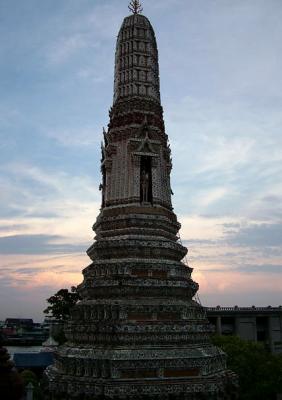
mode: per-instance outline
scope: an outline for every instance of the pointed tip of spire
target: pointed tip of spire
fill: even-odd
[[[140,14],[143,10],[142,6],[139,0],[132,0],[129,4],[128,8],[129,8],[130,11],[134,14]]]

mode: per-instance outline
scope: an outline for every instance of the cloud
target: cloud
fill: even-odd
[[[81,34],[77,33],[71,36],[67,37],[63,37],[56,41],[49,49],[47,54],[48,60],[51,65],[59,65],[64,63],[69,60],[69,58],[73,56],[80,50],[84,48],[89,46],[89,42],[85,36]]]
[[[60,30],[60,37],[54,37],[52,42],[45,48],[45,54],[49,64],[56,67],[71,61],[76,62],[78,56],[85,59],[85,53],[90,51],[95,54],[100,59],[104,49],[108,49],[104,44],[109,41],[113,42],[120,24],[124,16],[121,9],[114,4],[96,4],[84,10],[80,8],[76,16],[72,15],[65,23],[64,28]]]
[[[260,196],[258,195],[256,199],[254,198],[252,202],[249,203],[248,214],[250,219],[254,219],[258,222],[270,223],[280,223],[282,220],[282,195],[281,197],[282,189],[282,185],[277,182],[271,182],[274,176],[277,176],[277,174],[273,174],[273,175],[269,177],[270,182],[269,187],[265,188],[264,193]]]
[[[274,274],[282,274],[282,264],[278,265],[268,264],[257,265],[247,264],[248,265],[238,266],[237,270],[242,272],[251,273],[264,273],[269,274],[267,273]]]
[[[94,127],[81,127],[79,130],[70,128],[69,130],[65,128],[61,129],[56,128],[48,131],[46,134],[47,136],[56,140],[60,144],[67,147],[75,147],[79,149],[82,147],[94,147],[96,150],[99,146],[102,137],[102,133],[97,134],[98,128],[93,126]]]
[[[252,224],[248,226],[242,228],[236,233],[227,240],[234,245],[244,246],[259,247],[261,246],[266,247],[280,247],[282,244],[282,223],[278,224],[268,224],[264,223],[262,224]]]
[[[0,261],[0,298],[2,317],[5,310],[12,308],[7,304],[3,310],[2,307],[7,302],[3,293],[10,289],[10,295],[15,291],[24,297],[28,297],[32,293],[34,297],[33,299],[34,303],[29,310],[33,313],[34,308],[42,313],[45,298],[49,297],[59,289],[63,287],[69,287],[76,285],[82,281],[82,269],[89,264],[89,259],[85,253],[80,253],[63,254],[59,254],[48,256],[40,254],[29,254],[21,255],[13,254],[12,256],[7,254],[2,255]]]
[[[214,245],[218,243],[219,242],[215,240],[201,239],[191,239],[183,241],[183,243],[188,245],[188,246],[192,244],[193,245],[206,245],[204,246],[210,245]]]
[[[5,211],[2,215],[2,226],[24,224],[26,227],[26,233],[40,233],[65,235],[70,236],[83,236],[88,232],[93,221],[98,212],[100,205],[100,193],[98,189],[98,183],[95,184],[90,176],[67,172],[56,169],[44,169],[30,164],[10,163],[0,168],[6,175],[2,182],[0,181],[0,188],[3,188],[0,200],[1,209]],[[77,231],[77,226],[81,226],[81,231]]]
[[[206,273],[219,273],[230,274],[230,272],[238,272],[250,274],[259,274],[263,273],[268,274],[282,274],[282,264],[277,265],[273,264],[247,264],[243,265],[239,265],[235,267],[215,268],[204,269],[200,269],[201,272]]]
[[[264,164],[282,160],[282,154],[272,145],[281,143],[279,128],[282,118],[278,110],[273,109],[264,115],[259,107],[255,110],[242,102],[235,100],[226,103],[223,98],[219,99],[198,98],[190,96],[183,97],[167,105],[166,120],[169,130],[172,147],[178,155],[177,162],[180,155],[186,163],[191,164],[192,169],[187,171],[194,174],[216,170],[220,170],[226,175],[233,171],[254,161]],[[193,157],[187,159],[187,154],[191,155],[189,149],[193,149]]]
[[[200,193],[199,197],[200,197],[198,205],[202,208],[205,208],[222,199],[229,193],[228,189],[223,187],[215,187],[217,188],[210,189],[201,193]]]
[[[253,289],[250,286],[249,289],[238,291],[235,290],[223,292],[215,291],[208,294],[204,293],[201,294],[201,301],[204,306],[208,307],[217,306],[217,305],[233,307],[236,305],[242,307],[249,307],[254,305],[258,307],[264,307],[269,305],[276,306],[281,305],[281,290],[278,288],[273,289],[269,288],[265,288],[260,291],[257,290],[257,288]]]
[[[279,3],[275,0],[267,2],[262,1],[254,2],[239,0],[231,4],[220,1],[216,1],[198,4],[195,0],[188,3],[183,2],[175,9],[165,15],[170,22],[177,17],[177,23],[168,38],[163,26],[162,36],[166,36],[173,58],[164,57],[161,64],[164,68],[171,69],[171,76],[176,75],[180,77],[179,82],[175,76],[173,82],[182,91],[186,90],[185,85],[179,86],[181,78],[189,82],[189,92],[207,96],[225,96],[227,101],[235,97],[247,99],[252,97],[258,103],[268,104],[271,96],[273,101],[282,99],[277,89],[281,86],[281,75],[279,71],[281,66],[281,55],[279,51],[281,32],[279,21],[281,17],[281,8]],[[186,70],[186,76],[181,74],[182,70]],[[175,90],[176,94],[179,95],[179,90]],[[181,37],[181,41],[176,40]]]
[[[280,4],[275,0],[252,2],[241,0],[232,3],[219,0],[208,2],[169,0],[154,2],[144,0],[144,11],[151,19],[156,32],[160,57],[162,102],[168,135],[171,141],[173,163],[172,182],[174,194],[173,204],[182,226],[181,237],[189,246],[189,261],[194,269],[195,279],[201,283],[201,292],[210,301],[234,304],[250,300],[250,290],[255,298],[268,303],[265,293],[275,301],[279,301],[281,253],[280,227],[282,216],[282,173],[281,54]],[[81,280],[81,270],[89,261],[84,254],[92,239],[91,226],[100,210],[99,169],[101,126],[108,123],[107,111],[112,102],[112,91],[115,39],[121,22],[127,11],[127,4],[121,7],[117,0],[91,2],[62,1],[55,9],[45,2],[37,9],[25,1],[15,8],[12,2],[7,2],[6,18],[1,27],[0,65],[2,73],[0,120],[0,198],[2,247],[3,251],[0,262],[2,275],[0,307],[8,310],[14,298],[20,305],[26,297],[30,310],[42,308],[43,300],[59,288]],[[16,305],[12,312],[30,312],[28,307],[20,311]],[[167,26],[175,26],[168,36]],[[16,26],[11,15],[21,22]],[[24,257],[17,251],[25,251]]]
[[[125,16],[122,8],[113,3],[103,3],[96,6],[89,12],[80,18],[79,18],[77,22],[80,27],[84,25],[85,29],[89,29],[91,33],[91,38],[99,37],[103,40],[110,40],[114,45],[114,38],[116,37],[122,21]]]
[[[281,304],[281,274],[271,274],[271,278],[268,273],[243,273],[239,271],[230,271],[226,274],[225,270],[219,271],[200,271],[194,270],[193,277],[200,285],[200,290],[199,294],[204,304],[210,305],[215,304],[234,305],[236,304],[241,305],[254,304],[259,305],[274,304]],[[280,292],[280,297],[276,295]]]
[[[78,193],[80,195],[82,189],[84,190],[84,194],[88,195],[97,196],[99,191],[92,187],[93,183],[91,176],[87,175],[80,176],[78,175],[72,175],[64,170],[63,169],[59,170],[54,169],[50,166],[47,168],[43,168],[37,165],[26,163],[11,162],[1,167],[1,170],[6,172],[9,175],[4,182],[6,184],[8,180],[12,181],[11,177],[13,176],[18,179],[19,183],[29,183],[25,181],[31,181],[33,185],[35,184],[40,185],[40,194],[44,186],[49,189],[49,195],[54,193],[66,196],[72,193],[72,197],[77,197]],[[25,191],[29,194],[28,190]],[[50,188],[52,192],[50,194]]]
[[[26,229],[27,227],[27,225],[25,224],[6,224],[8,225],[4,225],[0,226],[0,232],[5,232],[21,231]]]
[[[174,167],[172,171],[172,185],[175,195],[173,200],[176,208],[181,214],[185,208],[190,214],[238,217],[257,219],[266,218],[270,220],[281,217],[282,212],[281,205],[276,201],[277,207],[272,207],[270,203],[262,200],[266,197],[281,198],[282,188],[281,182],[282,166],[282,157],[280,149],[282,145],[280,127],[282,122],[280,110],[274,108],[266,112],[259,106],[255,109],[249,105],[245,104],[244,100],[233,99],[229,102],[222,98],[208,99],[189,95],[178,99],[169,99],[165,109],[167,131],[171,140],[172,156]]]
[[[182,227],[180,231],[181,236],[183,241],[187,241],[193,243],[200,242],[204,243],[205,242],[210,244],[213,243],[215,244],[218,243],[222,244],[222,240],[224,240],[224,230],[227,225],[234,224],[241,226],[242,222],[240,217],[227,217],[223,215],[199,215],[191,212],[191,214],[179,215],[178,218],[181,223]]]
[[[282,200],[281,196],[275,195],[268,195],[264,197],[261,200],[266,203],[271,205],[272,207],[274,204],[280,206],[281,204],[281,200]]]
[[[0,284],[1,288],[0,293],[0,302],[1,306],[0,311],[0,319],[3,320],[8,317],[12,317],[33,318],[37,321],[43,321],[43,311],[47,306],[46,299],[50,297],[62,287],[69,288],[81,281],[81,274],[67,273],[59,275],[55,273],[37,275],[34,273],[35,278],[27,276],[24,280],[23,275],[18,277],[14,275],[8,278],[0,278]]]
[[[56,243],[65,240],[65,238],[60,236],[54,235],[42,235],[19,235],[0,237],[0,253],[5,254],[41,254],[72,253],[83,252],[86,246],[64,243]]]

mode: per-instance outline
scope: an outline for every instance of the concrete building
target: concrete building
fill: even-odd
[[[276,307],[254,307],[256,306],[248,307],[222,307],[218,306],[216,307],[207,307],[206,310],[209,321],[214,327],[217,334],[222,335],[237,335],[245,340],[262,342],[266,344],[272,352],[282,353],[282,306]]]

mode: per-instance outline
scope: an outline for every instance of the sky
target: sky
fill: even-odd
[[[200,284],[199,296],[203,305],[242,306],[276,306],[282,304],[282,89],[282,0],[143,0],[144,15],[148,16],[156,33],[159,51],[161,94],[166,130],[170,140],[173,160],[172,181],[174,209],[182,226],[180,233],[183,244],[189,248],[188,263],[194,268],[193,279]],[[94,235],[92,228],[100,209],[100,143],[102,139],[102,128],[108,124],[108,111],[112,104],[115,41],[123,18],[128,15],[128,0],[0,0],[0,320],[9,317],[22,317],[42,320],[47,298],[63,287],[69,288],[83,281],[81,270],[91,262],[84,252],[92,244]]]

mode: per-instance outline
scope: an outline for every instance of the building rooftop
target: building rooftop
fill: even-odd
[[[50,352],[41,352],[39,353],[15,353],[13,359],[14,362],[17,368],[45,368],[53,363],[53,354]]]

